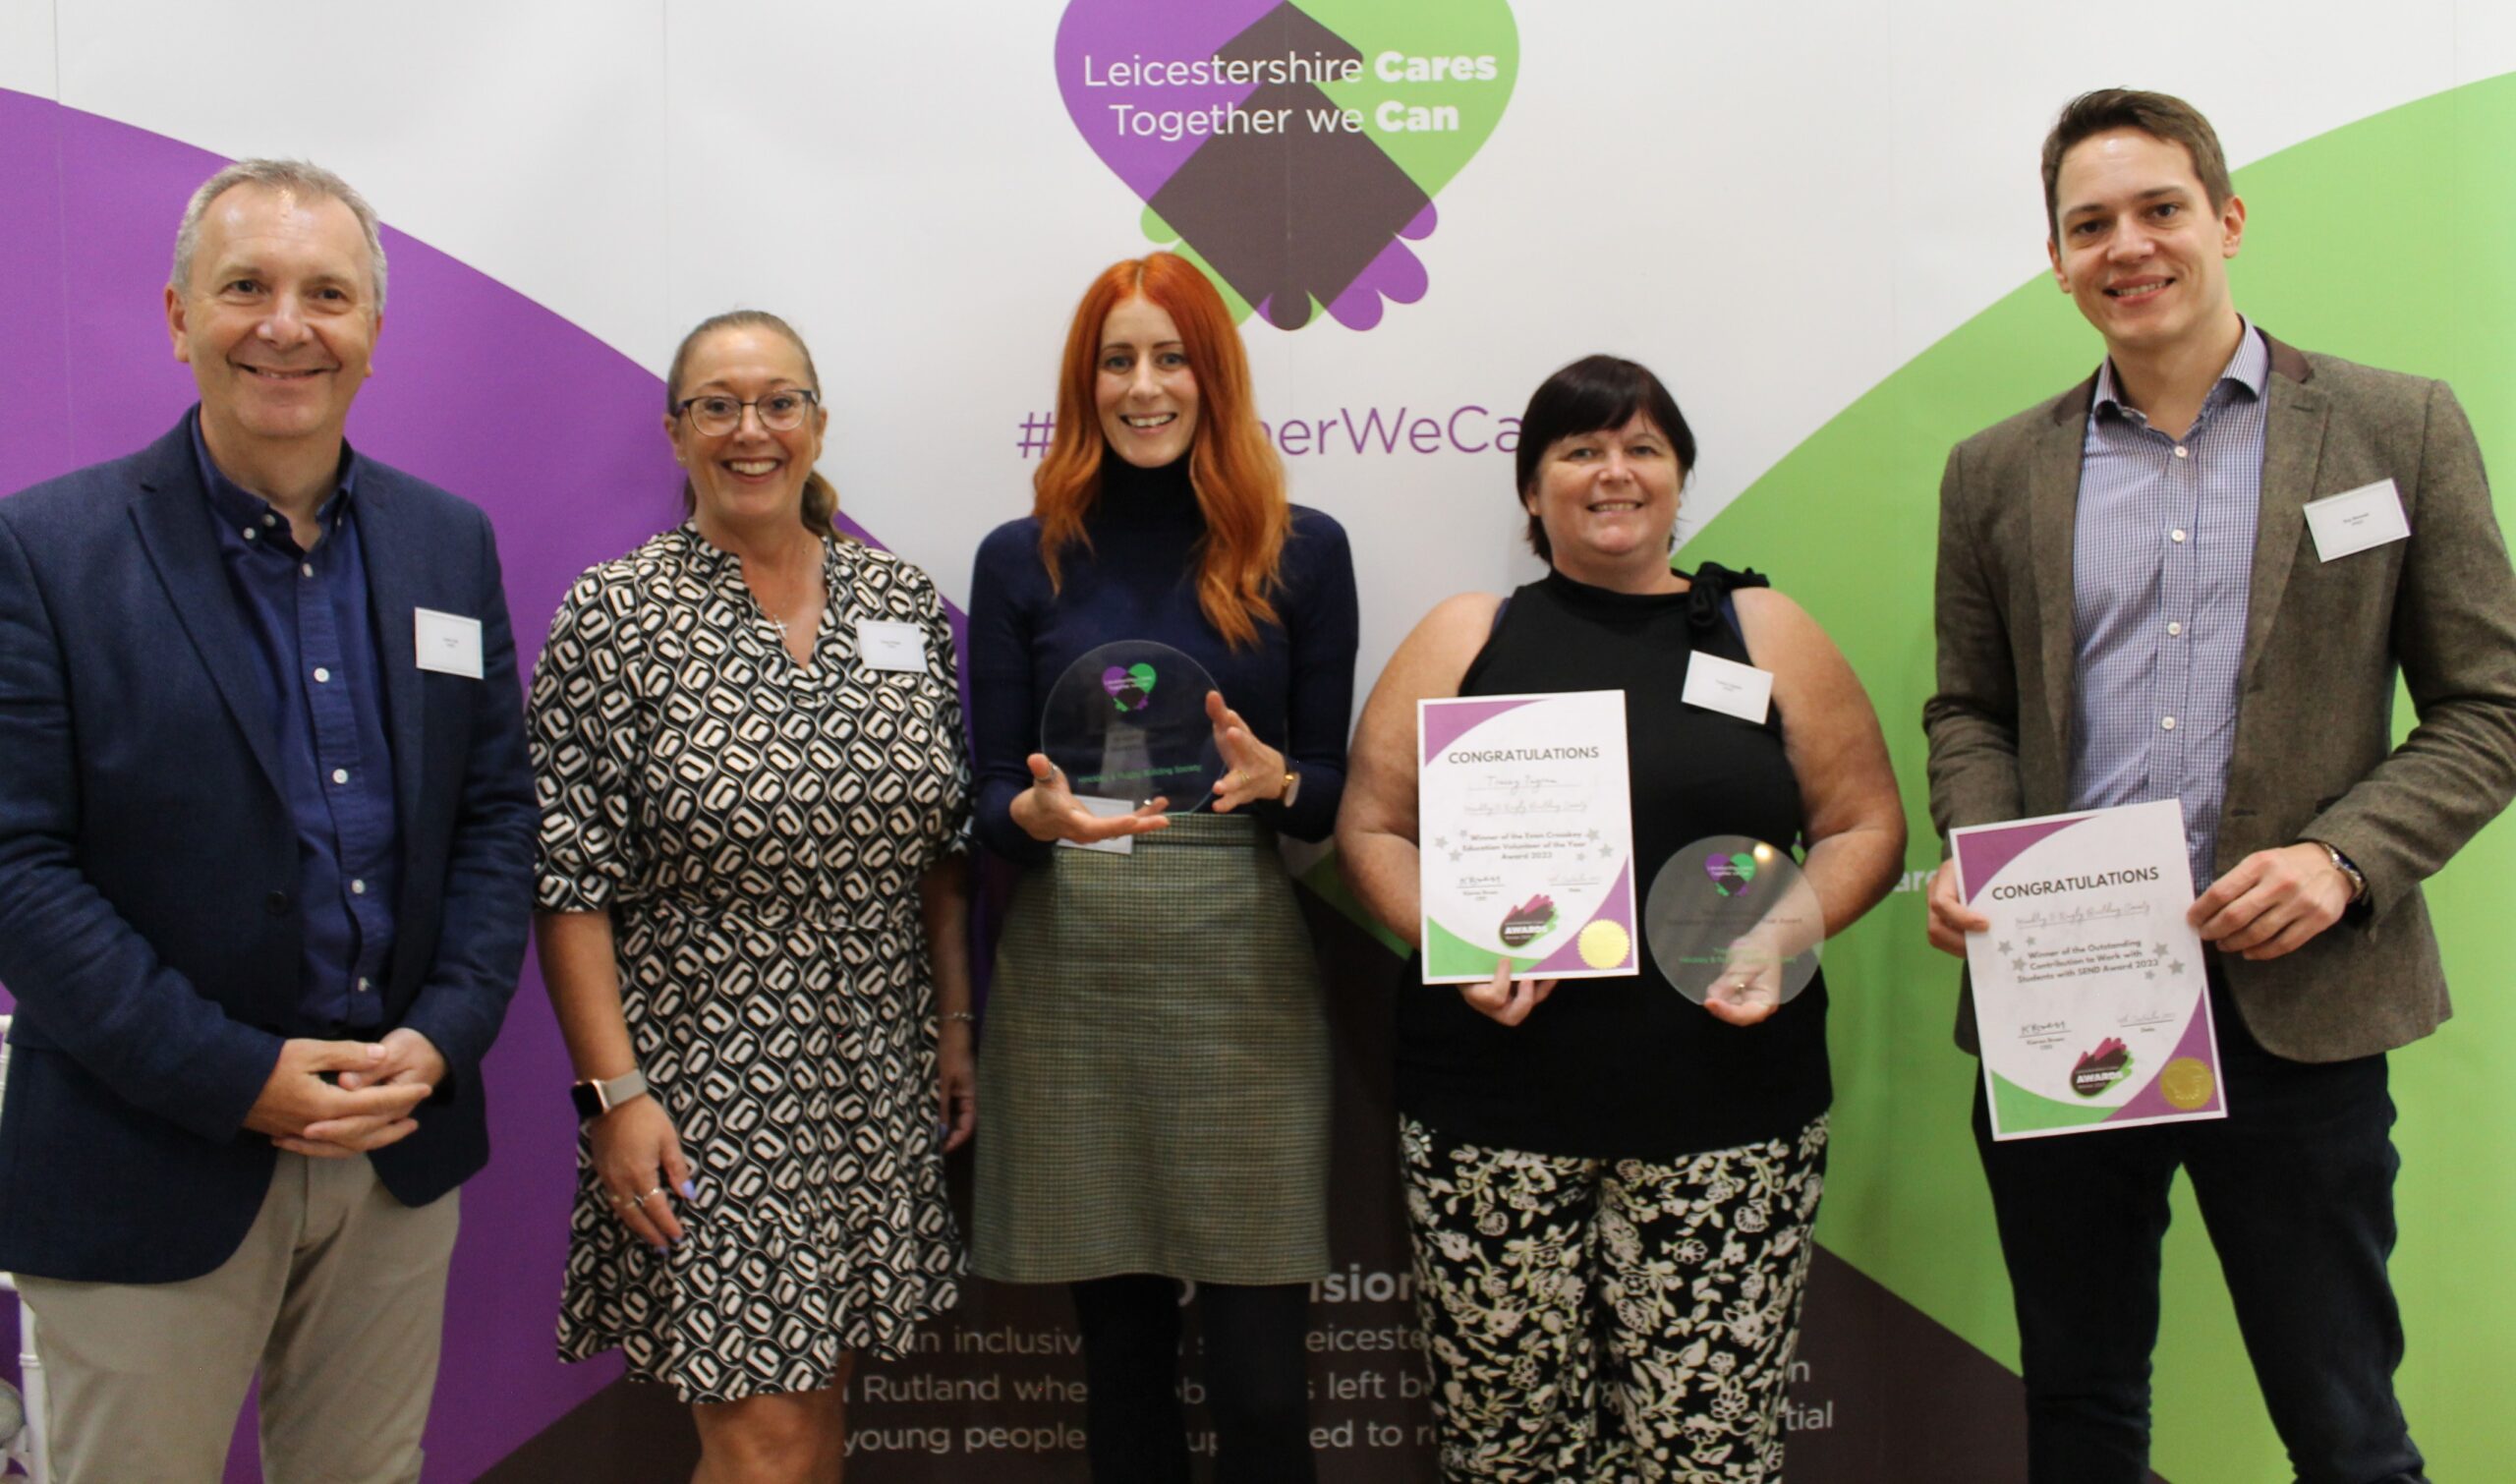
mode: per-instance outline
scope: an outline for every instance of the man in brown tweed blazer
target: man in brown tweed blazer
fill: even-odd
[[[2192,1177],[2267,1406],[2301,1481],[2360,1484],[2424,1478],[2391,1384],[2404,1342],[2385,1266],[2394,1238],[2387,1052],[2429,1034],[2450,1008],[2421,885],[2516,792],[2516,589],[2473,433],[2446,385],[2298,351],[2249,325],[2230,303],[2225,271],[2247,225],[2213,131],[2190,105],[2161,94],[2107,90],[2073,100],[2044,143],[2049,248],[2056,279],[2104,338],[2108,359],[2090,379],[1958,445],[1943,478],[1936,604],[1938,690],[1925,708],[1932,813],[1938,829],[2175,796],[2185,804],[2230,1117],[1995,1145],[1977,1087],[1976,1132],[2017,1300],[2034,1484],[2145,1480],[2159,1255],[2174,1170]],[[2365,549],[2325,551],[2303,506],[2388,481],[2410,535]],[[1945,864],[1930,887],[1930,941],[1953,954],[1988,923],[1958,901]],[[2398,747],[2390,732],[2398,670],[2420,722]],[[1971,1005],[1961,1006],[1960,1044],[1974,1049]]]

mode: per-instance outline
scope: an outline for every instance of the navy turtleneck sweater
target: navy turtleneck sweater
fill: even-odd
[[[1357,637],[1356,594],[1345,533],[1331,516],[1296,505],[1273,599],[1281,623],[1259,625],[1257,645],[1234,651],[1205,619],[1193,581],[1205,527],[1184,460],[1150,472],[1107,456],[1099,495],[1084,522],[1090,542],[1061,554],[1062,590],[1053,592],[1040,553],[1040,523],[1027,517],[999,526],[979,548],[972,582],[966,656],[972,758],[977,781],[976,830],[985,845],[1019,863],[1043,861],[1051,850],[1012,824],[1010,802],[1031,780],[1024,759],[1039,748],[1040,714],[1048,690],[1074,660],[1093,648],[1119,640],[1155,640],[1195,657],[1259,739],[1280,750],[1302,778],[1296,805],[1259,804],[1246,812],[1300,839],[1323,840],[1333,828],[1344,784]]]

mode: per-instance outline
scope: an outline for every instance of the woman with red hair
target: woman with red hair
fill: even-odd
[[[1223,299],[1196,266],[1162,253],[1113,265],[1084,293],[1065,342],[1053,445],[1035,479],[1034,514],[995,530],[976,558],[968,646],[977,833],[990,848],[1023,866],[999,950],[979,1073],[991,1130],[980,1142],[974,1267],[998,1281],[1069,1284],[1085,1346],[1088,1451],[1098,1480],[1186,1481],[1189,1461],[1176,1374],[1183,1282],[1199,1302],[1221,1480],[1310,1480],[1305,1340],[1308,1284],[1325,1273],[1330,1051],[1315,963],[1275,838],[1325,838],[1343,791],[1357,607],[1346,539],[1334,519],[1287,503],[1281,467],[1254,412],[1242,343]],[[1216,681],[1204,704],[1225,771],[1207,811],[1166,813],[1166,799],[1096,815],[1039,750],[1042,707],[1053,684],[1085,653],[1115,640],[1149,640],[1186,653]],[[1119,841],[1126,852],[1058,847]]]

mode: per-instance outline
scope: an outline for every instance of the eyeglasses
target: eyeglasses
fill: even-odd
[[[790,431],[802,426],[810,410],[818,403],[818,393],[808,389],[786,387],[747,401],[716,393],[684,399],[674,406],[675,414],[686,416],[695,430],[705,436],[724,436],[739,428],[745,409],[755,409],[763,428],[772,431]]]

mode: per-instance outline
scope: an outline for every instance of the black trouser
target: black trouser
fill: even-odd
[[[1978,1081],[1974,1124],[2017,1304],[2028,1397],[2030,1484],[2134,1484],[2147,1476],[2150,1352],[2158,1330],[2160,1250],[2174,1170],[2186,1170],[2229,1287],[2237,1321],[2272,1420],[2304,1484],[2421,1484],[2423,1460],[2410,1439],[2392,1386],[2404,1340],[2385,1266],[2396,1237],[2391,1193],[2398,1161],[2389,1136],[2394,1115],[2382,1055],[2328,1065],[2290,1062],[2259,1048],[2237,1015],[2214,965],[2209,977],[2229,1118],[1993,1143]]]
[[[1095,1484],[1185,1484],[1191,1476],[1179,1390],[1180,1287],[1176,1280],[1149,1275],[1126,1275],[1072,1284],[1086,1371],[1088,1455]],[[1204,1386],[1217,1440],[1218,1484],[1309,1484],[1315,1477],[1309,1435],[1306,1335],[1308,1284],[1237,1285],[1199,1284],[1196,1292],[1205,1340]]]

